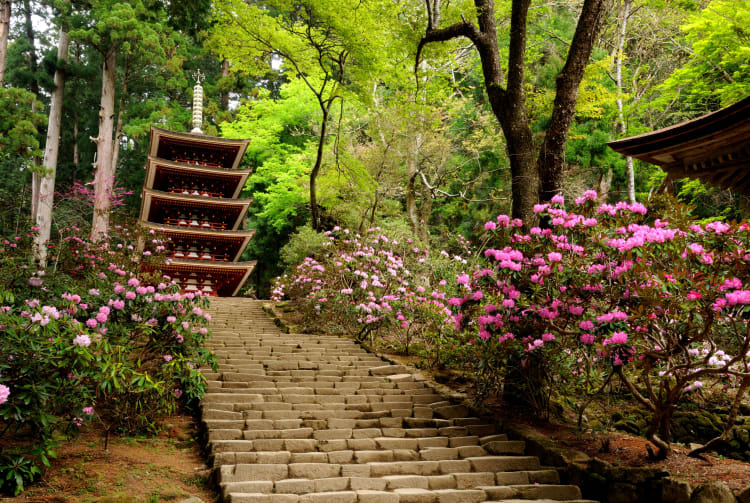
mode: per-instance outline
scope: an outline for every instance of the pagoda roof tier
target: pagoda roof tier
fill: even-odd
[[[173,246],[180,246],[185,248],[184,253],[188,252],[189,247],[193,246],[197,247],[212,246],[217,248],[214,254],[206,253],[210,256],[204,257],[203,253],[198,253],[196,257],[190,257],[200,262],[213,261],[234,262],[238,260],[254,235],[256,230],[237,230],[231,231],[227,230],[203,229],[195,227],[187,227],[143,222],[144,227],[158,232],[172,241]],[[186,256],[186,261],[190,258]]]
[[[167,275],[178,282],[185,292],[201,290],[205,293],[209,293],[208,285],[211,294],[222,296],[235,296],[247,280],[256,265],[256,261],[231,263],[213,262],[197,263],[193,261],[174,259],[168,264],[161,264],[159,267],[162,273]],[[155,269],[153,264],[143,264],[146,269]]]
[[[215,137],[199,134],[174,132],[152,126],[151,132],[149,156],[167,160],[191,164],[197,163],[201,165],[233,170],[237,170],[250,140],[238,140]]]
[[[750,132],[750,96],[728,107],[686,122],[644,134],[608,143],[617,152],[660,166],[668,173],[668,177],[673,180],[686,177],[698,179],[704,182],[750,196]]]
[[[145,188],[167,191],[175,191],[179,189],[188,188],[190,184],[210,186],[209,191],[213,197],[231,198],[238,198],[251,171],[250,169],[240,170],[228,170],[223,168],[183,163],[152,157],[148,157],[146,165],[147,172],[144,184]]]
[[[170,216],[169,214],[183,210],[188,212],[197,211],[214,215],[223,215],[223,222],[213,221],[211,226],[203,226],[209,228],[217,228],[221,230],[237,230],[253,199],[226,199],[179,194],[143,188],[140,217],[142,221],[162,225],[177,224],[169,219],[176,220],[177,215]],[[224,224],[214,226],[214,224]]]

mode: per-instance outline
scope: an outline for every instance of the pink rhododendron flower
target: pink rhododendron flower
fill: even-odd
[[[592,321],[588,320],[584,320],[579,323],[579,327],[583,330],[590,330],[594,328],[594,324]]]
[[[129,285],[127,286],[135,287],[139,286],[140,283],[138,279],[134,277],[132,278],[130,278],[127,283]]]
[[[83,347],[87,347],[91,345],[91,341],[90,337],[86,334],[80,334],[74,338],[73,343],[75,345]]]
[[[82,410],[83,413],[90,416],[94,414],[94,408],[91,406],[86,406],[88,407],[84,407]]]
[[[171,355],[167,354],[163,356],[164,361],[169,362],[174,358]]]
[[[686,295],[687,300],[697,300],[701,299],[702,295],[698,292],[694,290],[692,290]]]
[[[96,327],[98,323],[96,319],[89,318],[91,319],[87,319],[86,324],[89,328],[94,328]]]
[[[112,307],[117,310],[121,310],[124,308],[125,304],[126,303],[122,300],[118,300],[120,299],[116,300],[112,303]]]
[[[595,339],[594,335],[593,335],[589,333],[585,333],[580,336],[580,341],[584,344],[589,345],[593,344]]]
[[[136,293],[131,291],[129,291],[125,293],[125,298],[129,300],[133,300],[136,299]]]
[[[0,384],[0,405],[6,402],[7,402],[8,399],[10,395],[10,389],[7,385]]]
[[[612,334],[611,340],[613,344],[623,344],[627,343],[628,339],[628,335],[624,332],[620,331],[617,331]]]

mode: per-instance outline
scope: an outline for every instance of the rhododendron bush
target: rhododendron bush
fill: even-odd
[[[207,300],[188,294],[183,295],[167,278],[138,274],[140,264],[134,234],[119,226],[107,239],[94,243],[86,241],[77,229],[66,229],[61,240],[50,246],[50,266],[44,273],[35,271],[31,258],[31,242],[35,231],[1,241],[2,267],[0,274],[0,415],[0,480],[5,491],[19,492],[24,482],[38,475],[52,453],[57,431],[73,432],[88,421],[100,421],[107,431],[140,431],[154,429],[159,416],[173,412],[179,400],[198,400],[205,389],[205,381],[197,369],[212,362],[212,357],[201,345],[209,333],[206,326],[210,316],[203,311]]]
[[[389,238],[377,235],[361,239],[369,244],[351,248],[354,239],[334,239],[330,255],[320,262],[305,261],[293,273],[278,280],[275,294],[294,296],[320,314],[320,320],[346,319],[352,332],[380,329],[408,331],[413,324],[419,327],[418,336],[430,341],[432,351],[452,351],[457,366],[473,371],[479,396],[506,391],[509,379],[537,409],[546,406],[551,393],[560,393],[581,416],[592,398],[615,380],[620,381],[633,399],[653,414],[646,436],[663,456],[669,454],[669,423],[676,406],[692,394],[719,391],[728,395],[733,405],[723,440],[732,426],[740,402],[750,383],[750,339],[747,320],[750,301],[750,228],[745,224],[708,223],[702,226],[686,218],[687,210],[667,199],[655,201],[662,209],[651,211],[641,204],[599,204],[595,193],[590,190],[568,207],[561,195],[535,209],[544,226],[525,228],[521,222],[502,215],[484,225],[484,239],[469,261],[452,259],[420,250],[425,260],[420,275],[402,269],[409,251],[381,253],[375,245]],[[369,269],[361,267],[365,256]]]

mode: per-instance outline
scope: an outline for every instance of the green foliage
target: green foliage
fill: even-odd
[[[0,343],[0,483],[3,491],[17,494],[49,464],[59,434],[74,434],[87,420],[101,421],[107,432],[155,432],[160,416],[174,412],[179,400],[195,406],[205,390],[205,380],[197,369],[213,363],[213,356],[202,346],[209,331],[204,327],[209,317],[202,312],[208,301],[189,294],[181,295],[176,285],[163,282],[161,276],[140,273],[135,236],[125,228],[116,225],[106,242],[92,243],[80,238],[78,231],[69,228],[61,240],[49,244],[49,256],[54,259],[54,268],[34,273],[32,247],[33,231],[0,241],[0,323],[3,333]]]
[[[302,262],[305,257],[320,258],[330,246],[330,238],[322,233],[315,232],[308,224],[297,229],[295,233],[291,236],[288,243],[281,248],[280,253],[280,258],[285,267],[292,267]]]
[[[680,68],[674,71],[659,89],[665,94],[659,101],[664,104],[677,96],[693,114],[703,113],[727,106],[750,95],[750,5],[746,2],[738,2],[731,0],[712,0],[707,7],[691,16],[686,24],[681,27],[692,50],[689,60]]]
[[[15,159],[20,165],[35,156],[40,155],[40,148],[38,138],[38,129],[44,122],[45,118],[44,114],[34,110],[41,110],[41,105],[33,94],[25,90],[11,87],[0,87],[0,159],[6,160]]]

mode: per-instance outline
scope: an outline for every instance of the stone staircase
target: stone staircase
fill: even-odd
[[[401,365],[388,364],[350,340],[331,336],[282,333],[261,309],[261,302],[236,298],[220,298],[211,300],[212,330],[210,345],[220,361],[219,373],[204,371],[209,389],[202,402],[202,418],[208,433],[209,449],[223,501],[234,503],[419,503],[542,502],[596,503],[582,499],[578,486],[560,485],[557,470],[541,466],[538,458],[524,455],[524,442],[509,440],[492,425],[470,415],[462,405],[452,405]]]

